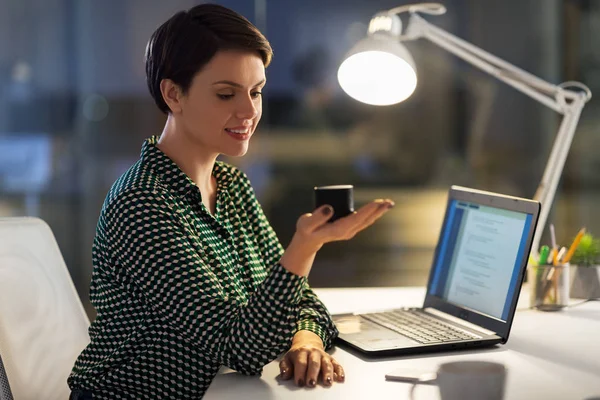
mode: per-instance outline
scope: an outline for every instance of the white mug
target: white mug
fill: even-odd
[[[423,383],[432,383],[438,386],[442,400],[469,400],[473,399],[502,400],[504,396],[505,384],[507,371],[504,365],[498,363],[483,361],[459,361],[442,364],[436,373],[422,376],[418,381],[414,382],[410,392],[410,396],[411,400],[416,399],[415,394],[415,390],[418,384]]]

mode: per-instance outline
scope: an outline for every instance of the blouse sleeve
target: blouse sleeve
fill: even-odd
[[[185,340],[199,348],[216,362],[248,375],[260,373],[262,367],[286,350],[285,346],[291,339],[297,322],[306,279],[289,272],[276,262],[270,270],[260,289],[251,295],[247,302],[241,303],[224,295],[219,281],[190,241],[172,206],[163,195],[146,191],[121,193],[105,210],[105,239],[113,258],[112,267],[116,276],[123,276],[134,286],[136,291],[165,322]]]
[[[330,314],[327,309],[310,287],[307,280],[302,283],[304,288],[300,303],[300,314],[295,328],[293,334],[300,330],[307,330],[316,334],[322,339],[325,349],[331,348],[333,340],[337,337],[339,333],[332,320]],[[283,254],[284,250],[274,230],[268,221],[260,204],[257,200],[249,180],[243,172],[239,170],[242,190],[246,193],[246,198],[251,199],[251,206],[248,211],[251,215],[251,220],[258,221],[253,227],[253,233],[257,239],[259,247],[266,265],[268,266],[277,264]]]

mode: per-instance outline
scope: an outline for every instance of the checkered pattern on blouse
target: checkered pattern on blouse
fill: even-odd
[[[90,390],[96,399],[201,399],[222,364],[246,375],[260,374],[263,366],[288,349],[294,333],[303,328],[319,335],[328,349],[338,333],[326,309],[308,285],[307,280],[285,270],[279,263],[283,249],[265,216],[246,175],[231,165],[216,161],[212,174],[217,178],[216,213],[212,216],[202,203],[198,187],[156,145],[158,138],[153,136],[144,143],[140,160],[115,182],[107,196],[100,215],[93,247],[93,272],[91,286],[91,300],[97,311],[97,317],[89,329],[91,341],[78,358],[68,381],[70,387]]]
[[[13,398],[12,394],[6,373],[2,360],[1,356],[0,358],[0,400],[13,400]]]

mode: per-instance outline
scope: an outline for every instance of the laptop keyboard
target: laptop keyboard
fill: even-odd
[[[440,320],[426,315],[422,312],[415,310],[396,310],[392,311],[379,313],[361,314],[362,317],[390,329],[414,340],[420,343],[427,344],[449,342],[481,338],[480,337],[447,324]]]

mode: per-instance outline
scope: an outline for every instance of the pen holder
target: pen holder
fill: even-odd
[[[569,285],[570,281],[569,276],[569,263],[557,265],[550,265],[528,266],[528,272],[531,291],[530,295],[531,307],[544,311],[556,311],[561,309],[569,304]]]

